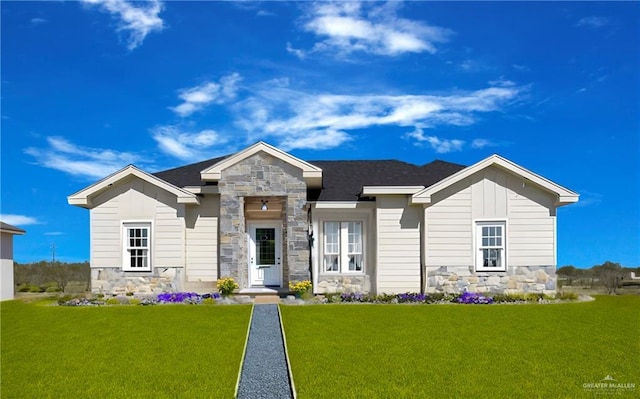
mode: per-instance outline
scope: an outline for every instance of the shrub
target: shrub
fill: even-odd
[[[132,296],[135,294],[132,292],[126,292],[126,296]]]
[[[42,288],[36,285],[29,285],[28,288],[28,292],[33,293],[37,293],[44,292],[44,289],[40,289]]]
[[[106,302],[107,305],[116,305],[120,304],[120,300],[119,302],[118,298],[112,297],[107,299]]]
[[[398,299],[397,295],[393,294],[389,294],[383,293],[384,294],[376,295],[373,299],[373,301],[377,303],[397,303]]]
[[[129,300],[129,304],[132,305],[138,305],[142,302],[138,299],[136,298],[132,298]]]
[[[222,296],[228,296],[233,293],[233,291],[239,288],[239,286],[235,281],[233,278],[229,277],[228,278],[220,279],[217,282],[217,288]]]
[[[558,292],[556,299],[567,300],[577,300],[578,298],[578,294],[574,292],[566,291],[564,292]]]
[[[312,288],[312,283],[308,280],[304,280],[299,282],[289,282],[289,288],[297,297],[301,297],[304,299],[308,299],[312,296],[311,292]]]
[[[482,295],[479,293],[465,292],[456,298],[456,302],[462,304],[491,304],[494,302],[492,297]]]
[[[28,292],[30,291],[30,287],[29,284],[25,284],[27,283],[18,285],[17,290],[17,292]]]
[[[398,303],[424,303],[426,299],[426,298],[425,294],[419,293],[402,293],[397,295],[397,299]]]
[[[457,296],[451,294],[439,293],[431,293],[426,296],[425,302],[428,303],[446,303],[455,302]]]
[[[206,298],[204,298],[201,303],[205,305],[214,305],[216,303],[214,298],[210,297]]]
[[[158,303],[181,303],[196,304],[201,302],[203,300],[199,294],[191,292],[178,292],[176,293],[166,293],[158,294],[157,299]]]
[[[341,293],[326,293],[328,294],[324,294],[327,303],[340,303],[341,301]]]
[[[351,293],[342,293],[340,296],[342,302],[370,302],[370,298],[366,296],[366,295],[362,293],[353,292]]]

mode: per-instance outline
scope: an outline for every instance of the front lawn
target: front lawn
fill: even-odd
[[[91,307],[59,307],[28,304],[13,301],[0,304],[1,328],[1,398],[229,398],[233,396],[251,311],[251,306],[200,306],[182,305]]]
[[[613,297],[599,296],[595,302],[542,305],[369,305],[281,306],[295,385],[300,398],[554,398],[591,397],[595,394],[585,389],[584,384],[597,383],[611,375],[619,383],[636,383],[635,391],[615,390],[616,397],[632,397],[640,393],[640,346],[640,296]]]

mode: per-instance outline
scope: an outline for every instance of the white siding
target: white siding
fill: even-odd
[[[95,268],[100,267],[122,267],[122,221],[148,221],[152,223],[152,267],[180,267],[184,265],[184,205],[177,204],[175,196],[151,184],[136,178],[129,178],[106,192],[96,197],[94,201],[95,206],[90,212],[91,236],[91,266]]]
[[[0,301],[6,300],[10,300],[14,298],[14,274],[13,270],[14,266],[13,257],[13,234],[2,232],[4,233],[0,233],[0,289]]]
[[[198,207],[187,207],[186,230],[186,263],[187,267],[186,274],[186,278],[188,282],[210,282],[218,280],[218,225],[220,204],[219,201],[219,196],[208,196],[201,198],[201,205]]]
[[[554,200],[552,196],[526,182],[523,188],[523,180],[514,176],[508,176],[507,180],[508,222],[507,253],[509,266],[551,265],[555,265],[555,256],[556,252],[555,241],[556,228]]]
[[[407,196],[386,196],[382,195],[377,197],[376,221],[377,237],[377,250],[376,289],[378,293],[416,292],[420,290],[420,224],[422,220],[422,208],[418,206],[408,206]]]
[[[426,236],[427,266],[469,266],[474,264],[473,225],[475,220],[507,220],[507,266],[555,265],[555,210],[553,197],[530,183],[497,167],[488,167],[433,196],[432,205],[426,209],[427,231]]]
[[[471,227],[472,223],[472,194],[470,186],[470,179],[465,179],[432,196],[435,203],[426,209],[426,217],[427,223],[426,234],[427,266],[469,266],[472,262],[472,254],[473,248]]]

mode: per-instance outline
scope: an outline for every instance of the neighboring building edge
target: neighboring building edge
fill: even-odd
[[[69,204],[90,208],[92,291],[108,293],[179,291],[213,291],[219,277],[234,277],[242,289],[271,286],[286,292],[289,282],[311,279],[316,293],[349,292],[393,293],[404,292],[554,292],[556,288],[556,208],[578,201],[579,195],[496,154],[469,167],[438,161],[419,166],[393,161],[303,161],[261,141],[235,154],[152,174],[131,165],[68,197]]]
[[[10,300],[14,298],[15,287],[14,280],[13,242],[14,235],[24,235],[27,231],[0,221],[0,300]]]

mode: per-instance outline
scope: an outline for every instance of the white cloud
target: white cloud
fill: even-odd
[[[304,50],[293,48],[290,42],[287,42],[286,48],[287,52],[291,53],[297,56],[298,58],[303,59],[306,57],[306,53]]]
[[[164,21],[158,16],[163,9],[163,4],[157,0],[151,0],[136,4],[123,0],[80,0],[86,4],[95,5],[99,6],[102,10],[109,13],[118,19],[118,31],[125,31],[129,33],[127,41],[127,46],[131,51],[140,45],[148,34],[154,31],[160,31],[164,29]],[[135,6],[140,3],[139,7]]]
[[[303,137],[297,137],[293,136],[289,138],[285,138],[279,143],[279,147],[286,151],[293,149],[308,149],[321,150],[334,148],[353,139],[348,134],[342,131],[338,131],[330,129],[329,129],[312,132]]]
[[[577,190],[580,195],[580,198],[578,202],[574,204],[571,208],[578,207],[596,206],[601,204],[604,199],[604,197],[602,194],[583,189]]]
[[[449,95],[347,95],[320,93],[309,93],[279,86],[271,82],[254,89],[251,96],[235,104],[232,108],[236,115],[236,124],[249,134],[249,141],[266,136],[274,138],[280,145],[288,149],[303,148],[323,149],[336,147],[351,139],[349,131],[379,126],[424,127],[433,127],[441,125],[466,126],[476,122],[478,114],[500,110],[519,96],[521,89],[515,86],[493,87],[470,92],[459,92]],[[462,145],[456,141],[437,143],[432,140],[434,148],[454,150]],[[422,136],[417,135],[411,137],[419,141]],[[257,132],[260,136],[252,137],[253,132]]]
[[[42,222],[38,221],[37,218],[23,215],[9,214],[0,214],[0,220],[5,223],[16,226],[21,226],[38,224],[42,224]]]
[[[152,129],[152,137],[158,144],[161,151],[180,159],[190,161],[211,157],[211,152],[205,152],[207,149],[224,144],[228,141],[213,130],[204,130],[195,133],[183,132],[178,126],[160,126]]]
[[[406,137],[414,139],[416,141],[415,145],[421,145],[425,143],[429,144],[433,150],[434,150],[438,153],[446,153],[458,151],[461,151],[465,143],[465,141],[457,139],[445,139],[434,136],[426,136],[422,128],[416,126],[415,130],[406,134]]]
[[[389,56],[394,56],[406,53],[436,53],[436,43],[446,42],[452,33],[449,29],[429,25],[425,23],[398,17],[396,10],[400,3],[390,2],[380,5],[376,3],[350,2],[341,3],[329,2],[321,2],[311,6],[309,13],[302,26],[304,30],[310,32],[324,39],[316,43],[312,51],[322,51],[335,52],[342,56],[355,52],[361,52]],[[292,52],[290,45],[287,49]],[[300,53],[294,52],[298,57]]]
[[[597,16],[591,16],[587,17],[582,17],[576,24],[577,28],[578,27],[600,28],[609,25],[610,21],[608,18]]]
[[[46,19],[38,17],[35,17],[30,20],[30,21],[32,25],[38,25],[43,24],[49,21],[46,20]]]
[[[102,178],[122,168],[127,165],[140,161],[140,157],[132,153],[114,151],[114,150],[85,147],[76,145],[61,137],[47,137],[49,148],[40,148],[30,147],[24,150],[24,152],[34,157],[37,164],[49,168],[59,170],[72,175],[93,179]]]
[[[191,88],[181,89],[179,92],[179,97],[183,102],[177,106],[170,109],[180,116],[185,117],[189,116],[195,112],[200,110],[212,103],[222,104],[235,98],[237,94],[238,86],[238,82],[243,78],[237,73],[222,77],[218,83],[209,81]]]
[[[494,146],[499,145],[489,140],[481,138],[475,138],[471,143],[471,147],[475,149],[481,149],[485,147]]]

